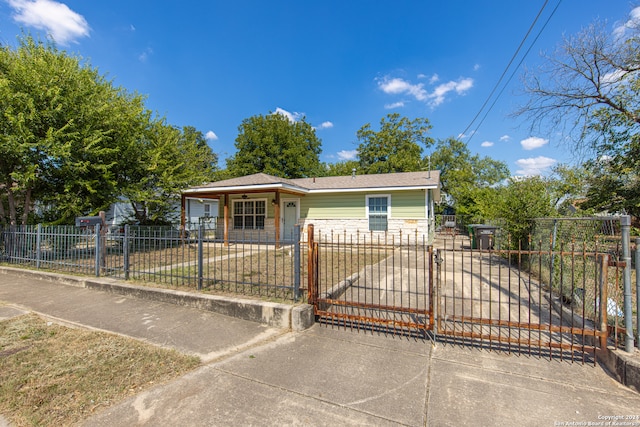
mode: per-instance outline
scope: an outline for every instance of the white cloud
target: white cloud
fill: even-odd
[[[342,150],[337,153],[340,160],[354,160],[357,156],[358,153],[357,150]]]
[[[495,144],[493,142],[489,141],[485,141],[481,143],[481,146],[484,147],[491,147]]]
[[[400,108],[405,106],[405,103],[402,101],[398,101],[400,102],[397,102],[389,104],[385,104],[384,107],[386,109],[391,109]]]
[[[430,84],[434,84],[440,80],[438,79],[440,79],[438,74],[433,74],[429,81]]]
[[[475,135],[476,131],[477,130],[473,130],[468,134],[466,134],[462,133],[458,134],[457,138],[459,139],[463,139],[469,137],[469,138]]]
[[[546,145],[549,141],[550,140],[538,137],[530,137],[521,141],[521,145],[524,150],[531,150],[542,147],[542,146]]]
[[[383,79],[378,81],[378,85],[382,91],[388,94],[407,94],[412,96],[421,101],[426,99],[427,93],[422,83],[414,85],[400,78],[394,78],[390,79],[386,77]]]
[[[15,12],[13,19],[18,23],[41,30],[45,30],[56,42],[62,45],[67,45],[72,42],[76,42],[80,38],[89,36],[90,28],[87,22],[83,16],[71,10],[67,5],[51,0],[9,0],[8,2]]]
[[[278,106],[273,114],[280,114],[286,117],[292,123],[297,121],[297,119],[298,119],[304,115],[303,113],[294,112],[292,113],[279,107]]]
[[[474,64],[473,69],[474,71],[478,71],[481,68],[479,64]]]
[[[474,80],[470,78],[462,78],[457,81],[451,81],[438,85],[431,93],[426,90],[423,83],[414,84],[401,78],[391,78],[387,76],[381,79],[377,79],[378,86],[384,93],[392,95],[409,95],[415,98],[416,100],[425,102],[434,107],[442,104],[449,93],[454,92],[460,95],[464,95],[467,91],[473,87]],[[429,81],[434,84],[439,80],[438,76],[434,74]]]
[[[210,141],[213,141],[218,140],[218,136],[213,131],[209,130],[205,135],[205,138]]]
[[[613,33],[616,39],[624,39],[627,33],[627,29],[631,29],[640,25],[640,7],[636,7],[631,10],[628,20],[620,24],[615,27]]]
[[[322,123],[315,129],[320,129],[318,130],[324,129],[328,129],[333,127],[334,125],[333,123],[329,121],[326,121]]]
[[[521,169],[516,170],[516,174],[524,176],[528,176],[541,175],[549,168],[557,163],[557,160],[542,156],[533,158],[521,159],[516,161],[517,166]]]
[[[498,139],[503,142],[507,142],[511,140],[511,137],[510,136],[505,134],[505,135],[502,136]]]
[[[149,47],[137,57],[140,62],[145,62],[148,60],[149,56],[153,54],[153,49]]]
[[[435,107],[441,104],[445,101],[445,95],[453,91],[454,91],[459,95],[464,95],[464,93],[473,87],[473,79],[469,78],[465,78],[457,81],[450,81],[446,83],[440,85],[435,88],[434,92],[428,95],[429,100],[431,105]]]

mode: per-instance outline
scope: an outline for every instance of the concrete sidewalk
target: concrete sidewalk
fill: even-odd
[[[0,275],[0,319],[31,311],[66,322],[125,335],[200,356],[207,363],[175,381],[154,387],[107,409],[84,422],[88,426],[173,425],[198,426],[223,425],[405,425],[415,426],[510,425],[550,426],[607,422],[614,416],[640,416],[640,395],[618,383],[599,367],[487,351],[451,344],[434,346],[427,341],[339,329],[318,325],[304,331],[295,332],[179,305],[130,297],[5,273]],[[640,419],[617,419],[626,422],[640,424]]]

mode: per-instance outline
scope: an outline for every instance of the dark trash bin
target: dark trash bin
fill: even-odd
[[[474,236],[473,241],[475,242],[475,246],[472,242],[472,249],[488,250],[494,248],[494,243],[497,227],[488,225],[473,224],[474,232]]]

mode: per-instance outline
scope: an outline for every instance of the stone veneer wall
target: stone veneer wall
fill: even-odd
[[[400,243],[401,238],[403,243],[415,243],[417,235],[418,243],[432,244],[433,232],[433,224],[430,229],[428,219],[413,220],[409,219],[388,219],[388,232],[372,232],[368,231],[369,224],[367,219],[312,219],[300,219],[302,241],[307,241],[307,226],[313,223],[317,239],[321,233],[323,239],[331,239],[333,234],[333,238],[344,240],[345,236],[348,241],[359,242],[376,242],[384,243],[386,237],[388,243]],[[275,242],[275,224],[273,218],[266,218],[264,230],[236,230],[229,228],[229,239],[256,242]],[[216,237],[220,239],[224,236],[224,220],[218,222]]]
[[[378,242],[383,243],[386,235],[387,243],[392,243],[392,238],[395,243],[400,243],[399,239],[401,238],[403,243],[415,243],[416,235],[419,243],[430,243],[433,236],[433,231],[429,232],[429,221],[426,219],[415,220],[401,219],[388,219],[388,232],[371,232],[368,230],[369,224],[367,219],[329,219],[325,220],[319,219],[300,219],[302,238],[307,241],[307,226],[313,223],[316,238],[321,235],[321,239],[331,239],[333,234],[333,238],[344,240],[356,242],[359,238],[361,242]]]

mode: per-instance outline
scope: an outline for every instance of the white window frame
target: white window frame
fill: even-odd
[[[266,226],[266,221],[268,214],[267,199],[248,198],[250,199],[236,199],[232,200],[232,223],[233,229],[242,230],[264,230]],[[236,203],[244,203],[246,202],[254,202],[254,212],[250,215],[254,217],[253,218],[253,227],[247,228],[243,225],[243,227],[236,227],[235,223],[236,213]],[[257,202],[264,202],[264,215],[259,215],[256,213],[255,204]],[[260,216],[264,216],[263,224],[262,228],[256,227],[256,218]],[[243,212],[242,217],[250,216],[244,213]],[[246,222],[243,219],[243,224]]]
[[[212,204],[210,203],[203,203],[203,215],[206,219],[207,218],[211,217],[211,210]]]
[[[373,230],[373,232],[384,232],[388,231],[388,222],[391,217],[391,194],[371,194],[365,196],[366,218],[368,222],[368,227],[370,231],[370,221],[369,200],[372,198],[387,198],[387,230]]]

